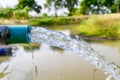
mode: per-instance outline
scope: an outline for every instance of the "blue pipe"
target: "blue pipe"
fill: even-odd
[[[30,41],[30,37],[29,36],[31,29],[31,27],[27,25],[18,25],[20,26],[16,25],[12,25],[8,26],[8,27],[10,31],[10,38],[9,42],[12,43],[29,43]]]
[[[0,56],[12,55],[12,48],[9,46],[7,46],[3,45],[5,46],[0,46]]]
[[[7,38],[8,44],[17,43],[29,43],[30,41],[30,36],[29,36],[31,29],[31,27],[27,25],[10,25],[6,26],[0,26],[0,37],[1,41],[2,41],[5,43],[7,42],[5,42],[4,41],[6,41]]]

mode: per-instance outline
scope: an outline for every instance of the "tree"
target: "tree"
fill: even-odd
[[[44,5],[48,7],[54,6],[55,10],[57,10],[62,8],[67,8],[69,12],[69,14],[68,14],[70,16],[72,15],[72,12],[74,12],[75,6],[78,5],[79,2],[78,2],[78,0],[47,0],[47,3]],[[55,11],[56,12],[56,11]],[[56,14],[56,13],[55,14]]]
[[[95,4],[93,5],[98,5],[97,2],[97,0],[82,0],[81,4],[80,2],[81,8],[81,13],[86,14],[87,10],[88,11],[90,7],[90,5]]]
[[[120,3],[120,0],[82,0],[81,5],[80,3],[81,7],[81,13],[86,14],[87,10],[89,10],[91,5],[93,4],[94,5],[100,6],[98,5],[102,6],[105,6],[109,8],[112,12],[116,12],[120,10],[120,5],[119,7]]]
[[[78,3],[78,0],[64,0],[64,7],[68,9],[69,13],[68,15],[71,16],[73,11],[74,14],[74,12],[75,6],[78,5],[79,1]]]
[[[16,7],[18,9],[24,9],[25,7],[29,7],[31,9],[29,10],[34,10],[38,13],[40,13],[41,8],[42,10],[41,6],[36,3],[35,0],[19,0],[18,6],[17,4]]]
[[[9,18],[7,19],[12,18],[13,14],[13,9],[9,8],[0,8],[0,18]]]
[[[56,18],[57,16],[57,10],[63,8],[63,0],[46,0],[46,2],[45,7],[49,8],[50,11],[53,6],[54,8]]]
[[[101,4],[106,6],[110,8],[114,3],[114,0],[101,0]]]
[[[116,12],[119,13],[120,9],[120,0],[116,0],[114,1],[116,8]]]

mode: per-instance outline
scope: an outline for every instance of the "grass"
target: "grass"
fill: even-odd
[[[73,24],[82,23],[80,22],[88,18],[88,16],[81,16],[83,17],[79,16],[81,17],[76,16],[78,17],[72,16],[74,17],[53,17],[45,18],[33,19],[29,20],[28,24],[30,25],[37,26],[42,26],[40,25],[45,26],[43,25],[47,26],[60,25],[64,25]]]
[[[119,39],[120,37],[120,15],[119,17],[115,17],[112,15],[101,15],[97,16],[91,16],[88,20],[84,21],[80,24],[81,25],[75,28],[76,32],[73,34],[77,34],[89,36],[97,36],[103,38],[104,37],[108,37],[116,39]]]

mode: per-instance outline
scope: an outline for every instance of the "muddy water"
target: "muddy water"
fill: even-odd
[[[63,50],[55,47],[51,47],[47,45],[43,44],[41,46],[37,47],[34,46],[32,50],[33,51],[34,59],[33,58],[32,53],[30,49],[22,46],[20,45],[16,45],[17,48],[14,53],[13,51],[13,56],[5,57],[0,57],[0,80],[105,80],[107,75],[104,74],[102,70],[99,70],[97,69],[92,65],[85,61],[81,58],[72,52],[66,51]],[[119,67],[120,63],[120,49],[119,42],[104,42],[100,43],[92,42],[93,43],[89,43],[95,50],[100,52],[104,55],[108,57],[106,58],[116,63]],[[33,63],[34,61],[34,65]]]

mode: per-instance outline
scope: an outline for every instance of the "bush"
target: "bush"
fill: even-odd
[[[3,9],[5,8],[1,8],[0,11],[0,18],[8,18],[6,19],[12,18],[13,14],[13,9],[7,8]]]
[[[29,13],[28,12],[30,8],[28,7],[23,8],[25,9],[18,9],[14,10],[13,15],[14,13],[14,19],[28,19],[29,15]]]

